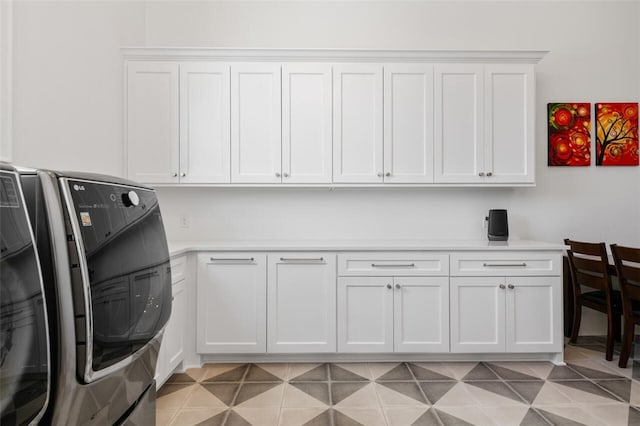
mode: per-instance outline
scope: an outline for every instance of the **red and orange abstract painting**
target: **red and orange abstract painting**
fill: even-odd
[[[638,119],[638,103],[596,103],[596,165],[607,166],[639,166]]]
[[[591,103],[548,103],[547,107],[548,111],[548,166],[589,166],[591,162],[591,140],[590,136],[591,124]]]

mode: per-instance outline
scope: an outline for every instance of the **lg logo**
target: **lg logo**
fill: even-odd
[[[74,184],[74,186],[73,187],[75,191],[84,191],[85,189],[83,185]]]

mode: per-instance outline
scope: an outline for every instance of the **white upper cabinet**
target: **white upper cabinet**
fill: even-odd
[[[482,114],[483,78],[482,65],[474,64],[444,64],[435,66],[435,181],[441,183],[478,183],[482,181],[480,174],[483,167],[482,162]]]
[[[333,132],[334,136],[333,171],[333,181],[339,183],[383,183],[383,69],[381,65],[369,64],[341,64],[334,66],[333,79]]]
[[[222,63],[194,63],[180,65],[180,183],[230,183],[230,82],[229,65]]]
[[[534,183],[534,158],[535,154],[534,127],[535,92],[533,67],[529,65],[513,64],[485,65],[485,137],[484,166],[487,183]]]
[[[534,183],[534,81],[533,66],[528,64],[442,64],[435,67],[435,182],[442,183],[519,184]]]
[[[433,183],[433,66],[428,64],[389,64],[384,67],[384,183]]]
[[[323,63],[316,64],[293,63],[282,65],[282,183],[330,183],[332,179],[332,163],[331,70],[331,65]]]
[[[179,65],[174,62],[147,61],[141,62],[128,62],[127,69],[126,126],[127,142],[127,174],[130,179],[147,183],[179,183],[179,156],[178,75]]]
[[[245,64],[232,64],[231,69],[231,182],[236,183],[281,183],[281,70],[279,64],[261,63],[247,63]]]
[[[535,84],[534,65],[547,52],[363,51],[355,50],[169,49],[165,52],[129,49],[126,58],[126,169],[129,179],[151,184],[259,185],[412,186],[525,186],[535,184]]]

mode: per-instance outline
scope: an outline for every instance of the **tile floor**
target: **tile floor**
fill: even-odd
[[[576,345],[567,345],[565,349],[566,366],[555,366],[549,362],[354,363],[320,364],[284,363],[262,364],[210,364],[172,376],[158,392],[157,407],[157,425],[263,425],[267,426],[438,425],[640,425],[640,362],[630,360],[628,369],[617,368],[618,355],[609,363],[604,358],[604,340],[599,337],[581,337]]]

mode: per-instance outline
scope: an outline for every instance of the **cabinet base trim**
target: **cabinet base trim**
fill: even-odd
[[[263,363],[286,362],[413,362],[470,362],[489,361],[493,362],[516,361],[549,361],[557,365],[564,365],[564,353],[474,353],[464,354],[443,353],[397,354],[365,354],[361,353],[355,354],[226,354],[201,354],[201,365],[186,366],[187,368],[200,367],[206,363]]]

